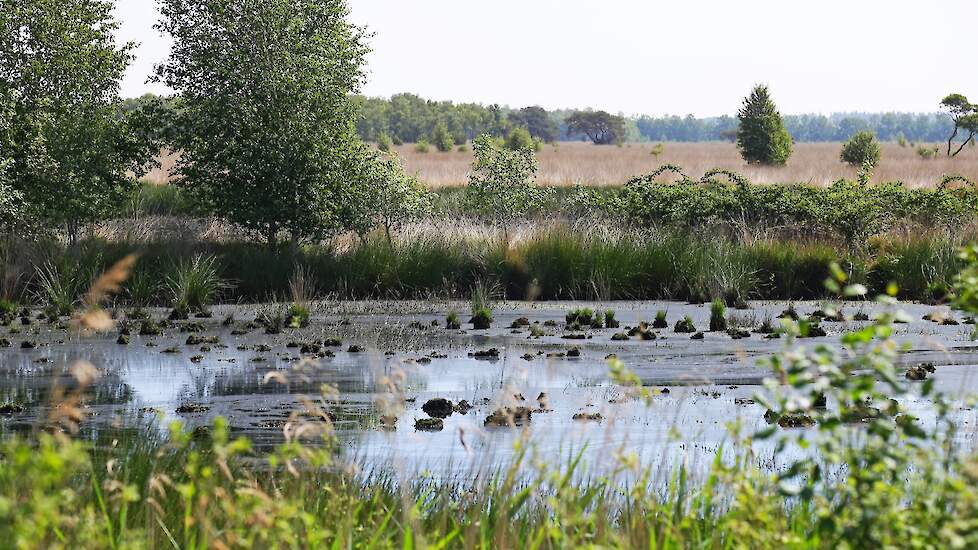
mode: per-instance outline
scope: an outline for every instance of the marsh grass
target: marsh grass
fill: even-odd
[[[171,304],[174,310],[185,310],[189,312],[202,312],[215,302],[222,290],[228,286],[219,275],[217,258],[209,255],[197,255],[189,259],[179,259],[173,264],[170,274],[166,277],[165,284],[171,300]]]
[[[55,279],[41,273],[44,260],[20,277],[19,294],[10,298],[47,303],[42,281],[62,303],[88,283],[88,275],[70,284],[67,272],[75,265],[106,267],[133,251],[141,255],[135,274],[118,300],[140,306],[169,306],[176,302],[263,301],[282,295],[307,301],[328,296],[344,299],[413,299],[483,297],[483,301],[506,299],[529,300],[591,300],[668,299],[704,303],[720,298],[731,308],[753,299],[806,300],[824,298],[828,263],[838,262],[853,280],[880,294],[894,280],[904,299],[929,300],[947,290],[960,263],[953,250],[973,237],[973,231],[896,234],[872,239],[867,247],[857,251],[816,237],[740,240],[721,229],[692,231],[651,230],[606,222],[587,224],[540,222],[513,229],[507,242],[502,233],[477,224],[454,233],[439,227],[410,227],[397,247],[389,247],[383,234],[370,234],[364,242],[337,242],[278,250],[252,243],[166,241],[135,243],[89,240],[71,251],[51,245],[48,261],[69,264],[63,277],[58,266]],[[235,281],[232,288],[221,281]]]

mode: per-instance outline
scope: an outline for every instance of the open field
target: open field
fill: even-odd
[[[692,177],[697,178],[710,169],[723,168],[739,172],[755,183],[806,183],[826,185],[841,178],[853,178],[857,171],[839,160],[840,143],[797,143],[786,167],[747,166],[733,144],[724,142],[692,143],[666,143],[662,154],[657,159],[650,154],[653,143],[630,143],[623,146],[598,146],[581,142],[562,142],[555,145],[545,145],[538,155],[540,168],[537,184],[550,186],[587,185],[620,185],[632,177],[647,173],[666,163],[680,165]],[[978,149],[967,148],[955,158],[939,156],[926,160],[919,157],[914,148],[900,146],[894,143],[882,143],[882,162],[875,172],[874,181],[902,181],[909,187],[935,186],[943,174],[961,174],[973,180],[978,179]],[[407,171],[419,173],[422,180],[430,187],[451,186],[465,183],[472,163],[472,152],[455,152],[441,153],[434,150],[424,154],[416,152],[412,144],[396,147],[398,154],[404,157]]]

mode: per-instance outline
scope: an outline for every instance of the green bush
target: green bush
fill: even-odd
[[[420,139],[415,146],[415,151],[418,153],[425,154],[430,151],[430,146],[428,140],[424,139]]]
[[[515,151],[526,149],[531,149],[535,151],[539,151],[541,147],[540,142],[534,139],[526,128],[520,127],[516,127],[511,130],[506,139],[505,144],[505,148]]]
[[[383,133],[378,136],[377,141],[377,145],[379,150],[383,152],[389,152],[392,147],[392,142],[390,138],[386,133]]]
[[[455,144],[454,138],[449,131],[446,125],[442,122],[438,122],[435,126],[432,132],[431,141],[440,152],[449,152],[454,148]]]
[[[727,330],[726,305],[722,299],[716,299],[711,304],[711,312],[709,324],[709,330],[712,332],[721,332]]]
[[[840,159],[844,162],[852,166],[859,168],[866,166],[875,167],[879,163],[881,155],[881,150],[878,142],[873,132],[866,130],[855,133],[843,146],[840,155]]]

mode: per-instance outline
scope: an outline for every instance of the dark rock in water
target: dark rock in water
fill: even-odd
[[[323,345],[327,347],[338,347],[342,346],[342,340],[337,337],[328,337],[323,341]]]
[[[663,388],[660,391],[661,394],[667,394],[671,393],[670,389],[667,387]]]
[[[203,324],[199,322],[192,322],[183,325],[179,327],[180,332],[189,333],[197,333],[202,332],[206,329]]]
[[[504,427],[523,424],[530,421],[532,412],[528,407],[505,407],[496,410],[485,419],[484,426],[493,426]]]
[[[799,315],[792,304],[786,309],[782,311],[778,318],[783,319],[788,319],[797,320],[799,319]]]
[[[703,332],[697,332],[690,337],[691,340],[702,340],[706,337],[705,336]]]
[[[429,400],[422,406],[422,410],[431,417],[438,418],[446,418],[452,414],[454,410],[453,404],[451,401],[444,398],[434,398]]]
[[[205,358],[201,355],[195,355],[190,358],[191,363],[200,363]]]
[[[805,338],[822,337],[827,336],[827,332],[823,328],[816,324],[811,324],[807,326],[807,331],[803,327],[802,333],[799,337]]]
[[[162,329],[157,323],[150,319],[146,319],[141,323],[139,331],[139,335],[144,336],[158,336],[162,334]]]
[[[293,341],[291,341],[286,344],[286,348],[296,348],[300,347],[300,343]]]
[[[185,345],[190,346],[195,346],[203,344],[216,344],[220,342],[217,336],[208,336],[204,337],[196,334],[192,334],[186,339]]]
[[[870,319],[869,315],[864,312],[860,311],[856,313],[855,313],[852,318],[853,321],[869,321]]]
[[[361,353],[365,351],[365,350],[362,346],[355,344],[351,345],[347,350],[348,353]]]
[[[311,342],[309,343],[304,343],[301,345],[300,352],[302,354],[318,354],[321,350],[321,346],[317,343]]]
[[[416,420],[414,426],[416,431],[435,432],[442,431],[444,427],[443,419],[438,418],[422,418]]]
[[[255,346],[255,348],[254,348],[256,352],[267,352],[271,351],[271,347],[267,344],[260,344]]]
[[[466,400],[461,400],[455,405],[454,410],[460,414],[465,415],[472,409],[475,408]]]
[[[936,372],[936,370],[932,362],[909,367],[905,374],[906,378],[913,381],[922,381],[926,379],[928,374]]]
[[[527,353],[523,355],[522,354],[521,358],[527,361],[532,361],[535,357],[533,354]]]
[[[765,421],[771,424],[777,424],[783,428],[801,428],[813,426],[816,422],[811,417],[802,413],[790,413],[781,415],[770,409],[765,412],[764,417]]]
[[[162,350],[161,353],[166,354],[177,354],[181,353],[181,351],[179,347],[173,346],[174,347],[169,347]]]
[[[511,322],[510,328],[518,328],[522,327],[529,326],[530,323],[528,317],[521,317]]]
[[[20,319],[22,325],[27,326],[31,325],[32,324],[32,320],[27,316],[22,316]]]
[[[561,336],[562,339],[579,340],[581,340],[586,339],[586,335],[582,333],[568,333],[570,334],[565,334]]]
[[[657,337],[655,333],[650,330],[646,322],[642,321],[639,325],[628,330],[626,335],[629,337],[637,337],[642,340],[655,340]],[[614,341],[615,337],[612,338]]]
[[[175,412],[183,414],[192,413],[203,413],[208,411],[210,407],[201,404],[195,403],[184,403],[176,408]]]
[[[230,334],[233,336],[239,336],[248,334],[248,330],[244,329],[234,329],[236,330],[232,330]]]
[[[5,338],[0,338],[0,348],[7,348],[11,346],[11,345],[10,341]]]
[[[547,359],[548,358],[561,358],[566,357],[566,353],[562,352],[550,352],[546,354]]]
[[[827,401],[826,397],[824,393],[820,393],[816,398],[812,406],[817,409],[825,409],[827,406]]]
[[[202,319],[208,319],[213,317],[213,315],[211,311],[207,310],[197,312],[194,316],[195,318]]]
[[[566,352],[566,356],[569,357],[579,357],[581,356],[581,352],[580,348],[572,348]]]
[[[745,406],[748,405],[752,405],[756,403],[753,399],[745,398],[735,398],[734,401],[735,405]]]
[[[189,313],[186,308],[178,307],[173,308],[167,318],[172,321],[177,320],[185,320],[189,319]]]
[[[626,341],[630,339],[630,338],[627,333],[622,332],[618,332],[620,333],[615,333],[611,338],[612,341]]]
[[[692,321],[688,317],[678,320],[674,328],[674,332],[679,333],[693,333],[697,331]]]
[[[20,347],[22,349],[33,349],[37,347],[37,343],[33,341],[25,340],[21,342]]]
[[[11,415],[21,413],[25,411],[26,407],[19,403],[8,403],[10,402],[0,404],[0,415]]]
[[[547,327],[556,327],[558,323],[554,320],[547,320],[542,324]]]
[[[496,348],[492,348],[485,350],[479,350],[474,352],[470,352],[468,356],[478,359],[498,359],[500,356],[500,351]]]
[[[596,412],[594,413],[581,412],[573,415],[572,419],[576,421],[597,421],[599,422],[603,420],[602,414]]]
[[[128,335],[120,334],[117,339],[116,343],[120,345],[127,345],[130,343],[130,339]]]
[[[727,334],[734,340],[746,338],[750,338],[750,333],[748,330],[734,327],[727,330]]]

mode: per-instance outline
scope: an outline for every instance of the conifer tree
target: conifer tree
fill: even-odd
[[[782,118],[772,100],[767,87],[763,85],[757,85],[749,96],[745,99],[742,107],[738,113],[740,123],[737,135],[737,145],[744,159],[750,164],[784,165],[792,153],[792,139],[785,128]]]

